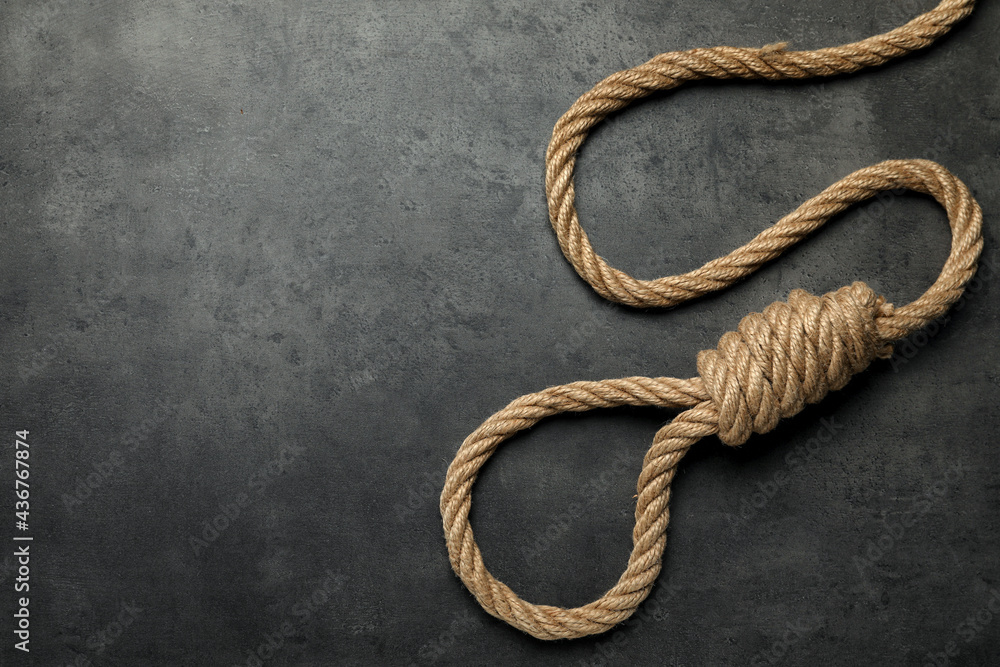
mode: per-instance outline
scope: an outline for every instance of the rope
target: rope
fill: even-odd
[[[952,250],[936,282],[914,302],[895,309],[861,281],[819,297],[794,289],[787,300],[745,317],[735,331],[723,335],[716,349],[698,354],[698,377],[688,379],[636,377],[561,385],[520,397],[489,418],[464,441],[448,471],[440,503],[451,566],[487,612],[536,637],[544,639],[575,638],[603,632],[628,618],[649,594],[660,571],[669,514],[670,485],[681,457],[701,438],[716,434],[726,445],[741,445],[754,433],[763,433],[845,384],[877,358],[890,356],[893,343],[926,326],[954,304],[975,272],[982,246],[980,209],[966,186],[942,166],[926,160],[890,160],[856,171],[809,200],[742,247],[687,274],[640,281],[610,266],[594,252],[574,210],[574,159],[589,130],[608,115],[649,94],[702,78],[784,79],[834,75],[880,64],[931,44],[972,11],[974,0],[944,0],[934,9],[891,31],[851,44],[812,51],[787,51],[782,43],[760,49],[719,47],[661,54],[643,65],[611,75],[577,100],[556,124],[547,154],[546,185],[550,218],[563,252],[582,278],[605,298],[627,305],[669,307],[726,287],[757,270],[852,205],[887,190],[906,189],[930,195],[945,208],[952,233]],[[617,584],[594,602],[572,609],[527,603],[487,571],[470,525],[471,489],[481,468],[504,440],[551,415],[628,405],[684,409],[655,435],[638,479],[632,554]]]

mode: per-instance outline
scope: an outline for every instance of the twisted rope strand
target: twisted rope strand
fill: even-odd
[[[842,181],[807,202],[746,245],[689,273],[652,280],[638,280],[610,266],[595,252],[576,215],[573,176],[577,152],[591,129],[607,116],[652,93],[672,89],[685,82],[708,78],[723,79],[739,78],[776,80],[825,76],[853,72],[864,67],[880,65],[912,51],[926,47],[971,13],[975,0],[945,0],[930,11],[889,32],[846,45],[810,51],[786,51],[781,44],[761,49],[725,47],[702,48],[664,53],[634,68],[610,75],[578,99],[555,125],[546,155],[546,189],[550,219],[563,252],[580,276],[605,298],[634,307],[670,307],[726,287],[753,272],[794,245],[852,203],[866,198],[862,184]],[[900,176],[887,168],[873,176],[889,179]],[[875,183],[874,189],[887,189]],[[849,189],[842,192],[836,185]]]
[[[879,64],[930,44],[972,11],[973,0],[944,0],[933,10],[888,33],[843,46],[791,53],[781,43],[760,49],[720,47],[662,54],[635,68],[611,75],[579,99],[556,124],[547,155],[546,184],[551,221],[564,253],[580,275],[603,297],[632,306],[672,306],[733,284],[776,257],[852,205],[887,190],[908,189],[933,196],[946,211],[952,233],[952,249],[936,282],[915,302],[895,308],[861,281],[819,297],[794,289],[786,300],[744,318],[735,331],[723,334],[716,349],[700,352],[697,362],[699,376],[690,379],[634,377],[567,384],[520,397],[488,419],[465,439],[448,470],[440,505],[451,566],[487,612],[540,639],[574,638],[604,632],[629,617],[649,594],[661,568],[669,514],[670,486],[682,457],[698,440],[714,434],[735,447],[843,386],[874,359],[891,355],[892,343],[927,325],[954,304],[975,272],[981,248],[981,210],[966,186],[943,167],[927,160],[890,160],[856,171],[824,190],[737,250],[683,275],[640,281],[612,267],[595,253],[576,216],[572,178],[576,153],[590,129],[608,115],[649,94],[701,78],[785,79],[837,74]],[[628,405],[684,410],[656,433],[638,478],[632,553],[619,581],[596,601],[573,609],[527,603],[488,572],[470,526],[471,489],[482,467],[503,441],[550,415]]]

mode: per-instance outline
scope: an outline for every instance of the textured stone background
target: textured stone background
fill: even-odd
[[[0,224],[3,486],[13,485],[13,430],[32,431],[32,657],[12,654],[11,548],[0,559],[3,665],[248,665],[255,650],[274,665],[587,664],[920,664],[955,640],[958,665],[995,661],[1000,619],[985,611],[1000,585],[1000,503],[997,213],[1000,209],[1000,6],[990,2],[934,49],[875,71],[822,83],[697,85],[638,105],[600,127],[584,149],[578,176],[579,211],[597,249],[616,266],[646,278],[688,270],[743,243],[800,202],[857,168],[888,158],[921,157],[941,161],[969,184],[985,210],[986,257],[995,263],[936,336],[915,340],[907,363],[880,363],[837,395],[737,451],[706,441],[688,456],[676,483],[667,554],[655,601],[613,635],[556,644],[538,642],[485,615],[449,569],[436,502],[445,468],[464,436],[508,400],[552,384],[635,374],[691,376],[695,355],[745,315],[799,287],[820,293],[861,278],[899,304],[915,298],[933,281],[949,250],[946,217],[930,200],[913,194],[855,209],[742,285],[670,312],[638,312],[604,304],[571,270],[548,227],[542,184],[544,150],[554,121],[594,81],[667,50],[724,44],[755,46],[786,39],[799,49],[838,44],[889,29],[933,5],[932,0],[789,2],[332,2],[0,2]],[[548,421],[497,454],[476,485],[473,522],[491,570],[529,600],[564,605],[587,603],[615,582],[630,550],[634,485],[642,455],[667,412],[613,411]],[[800,456],[826,418],[840,428],[807,459]],[[13,497],[4,491],[0,535],[11,546]]]

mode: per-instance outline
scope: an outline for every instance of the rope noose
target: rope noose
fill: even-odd
[[[982,246],[980,209],[966,186],[942,166],[927,160],[889,160],[854,172],[807,201],[744,246],[687,274],[640,281],[611,266],[594,252],[575,211],[573,176],[576,154],[591,128],[610,114],[647,95],[702,78],[784,79],[829,76],[878,65],[931,44],[972,12],[975,0],[943,0],[936,8],[887,33],[850,44],[811,51],[787,51],[783,43],[760,49],[721,47],[664,53],[640,66],[611,75],[580,97],[556,123],[546,156],[546,188],[550,219],[564,254],[582,278],[606,299],[637,307],[669,307],[724,288],[757,270],[849,207],[885,190],[908,189],[933,196],[946,210],[952,234],[952,250],[936,282],[914,302],[895,309],[861,281],[820,297],[795,289],[787,299],[742,319],[736,331],[723,335],[716,349],[698,354],[698,377],[688,379],[635,377],[555,386],[517,399],[485,421],[462,444],[448,471],[440,502],[449,557],[454,570],[487,612],[540,639],[575,638],[603,632],[631,616],[649,593],[660,571],[669,514],[670,485],[681,457],[701,438],[716,434],[725,444],[740,445],[754,433],[763,433],[844,384],[877,357],[888,357],[894,343],[932,322],[957,301],[975,271]],[[503,441],[550,415],[627,405],[684,409],[655,435],[639,476],[632,555],[617,584],[594,602],[572,609],[527,603],[487,571],[470,525],[471,490],[480,469]]]

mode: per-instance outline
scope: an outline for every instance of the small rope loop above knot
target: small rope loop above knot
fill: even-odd
[[[728,445],[741,445],[754,433],[764,433],[773,429],[781,419],[798,413],[808,404],[819,402],[828,392],[842,389],[853,375],[865,369],[876,357],[889,358],[893,347],[880,336],[876,320],[892,316],[893,307],[861,281],[833,292],[818,297],[801,290],[792,290],[787,302],[774,302],[761,313],[752,313],[743,319],[736,330],[723,335],[716,349],[699,352],[697,363],[699,374],[718,411],[718,437]]]

